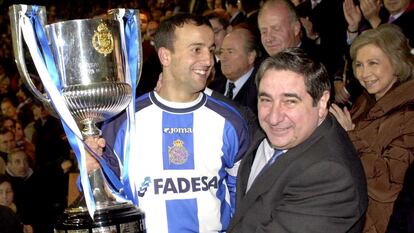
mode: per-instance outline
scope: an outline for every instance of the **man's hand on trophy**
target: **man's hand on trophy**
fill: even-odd
[[[87,137],[85,140],[86,145],[98,156],[102,156],[103,154],[103,150],[105,146],[106,143],[104,138],[92,137]],[[88,150],[86,152],[86,164],[88,172],[98,169],[100,167],[99,162],[95,159],[93,155],[92,156]]]

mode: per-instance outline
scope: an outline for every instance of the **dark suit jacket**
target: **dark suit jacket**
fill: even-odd
[[[255,67],[252,73],[248,79],[244,84],[237,94],[233,99],[236,102],[243,106],[245,106],[249,108],[256,116],[257,114],[257,88],[255,84],[255,77],[257,69]],[[208,87],[220,93],[225,94],[227,79],[224,77],[220,77],[222,78],[218,78]]]
[[[410,4],[406,10],[400,17],[396,19],[393,23],[401,28],[404,34],[409,40],[410,45],[413,49],[414,45],[414,1],[410,3]]]
[[[355,150],[347,134],[332,116],[328,115],[324,121],[309,138],[299,145],[290,149],[265,171],[258,176],[246,194],[247,183],[257,148],[265,136],[263,132],[258,131],[253,142],[252,147],[242,161],[239,170],[238,176],[236,204],[236,211],[227,232],[242,233],[266,232],[289,233],[311,233],[315,232],[326,233],[361,232],[365,213],[367,206],[367,195],[366,182],[362,166]]]
[[[306,37],[302,37],[301,39],[301,43],[299,47],[300,48],[310,55],[315,59],[319,61],[322,61],[321,57],[321,53],[320,46],[313,41]]]
[[[239,11],[234,18],[234,20],[233,18],[230,22],[230,25],[234,26],[241,23],[245,22],[247,18],[246,19],[246,15],[243,12]]]

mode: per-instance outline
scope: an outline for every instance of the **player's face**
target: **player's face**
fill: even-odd
[[[260,124],[266,134],[269,141],[275,148],[282,149],[289,149],[294,147],[306,140],[315,130],[325,117],[327,112],[327,102],[329,99],[329,92],[326,91],[322,97],[315,106],[312,98],[306,90],[303,76],[291,71],[271,69],[265,72],[260,82],[258,90],[259,94],[258,103],[258,116]]]
[[[170,51],[168,69],[176,82],[176,86],[180,91],[184,91],[187,93],[197,93],[204,89],[213,65],[214,45],[214,35],[213,30],[209,27],[204,25],[202,26],[198,26],[191,24],[184,24],[184,27],[179,27],[175,30],[174,47],[174,51]]]

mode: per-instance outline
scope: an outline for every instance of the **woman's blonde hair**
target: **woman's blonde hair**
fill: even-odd
[[[398,26],[391,24],[383,24],[374,29],[372,29],[365,31],[355,39],[351,46],[350,51],[350,55],[353,62],[353,69],[355,73],[355,62],[357,51],[365,45],[372,44],[376,46],[382,50],[389,59],[394,70],[395,74],[398,78],[399,83],[402,83],[414,77],[414,56],[411,52],[411,48],[408,40],[402,32]]]

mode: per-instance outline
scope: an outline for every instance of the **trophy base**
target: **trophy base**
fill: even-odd
[[[133,205],[128,203],[109,202],[107,203],[99,204],[94,216],[94,220],[92,220],[86,208],[86,207],[79,206],[66,209],[55,225],[55,233],[146,233],[145,222],[145,214]]]

